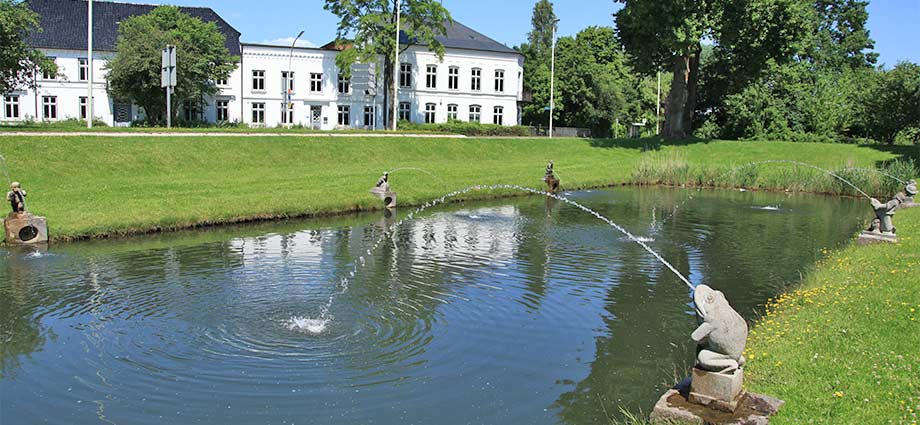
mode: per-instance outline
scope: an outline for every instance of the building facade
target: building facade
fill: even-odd
[[[218,92],[199,106],[181,106],[179,119],[211,122],[243,123],[252,127],[299,126],[324,130],[343,129],[385,129],[386,92],[380,64],[355,64],[348,79],[336,66],[335,60],[340,51],[331,43],[323,48],[309,48],[240,43],[240,33],[209,8],[180,7],[184,12],[216,24],[225,37],[227,49],[241,60],[226,81],[216,81]],[[398,119],[418,123],[442,123],[453,120],[505,125],[519,125],[523,86],[523,55],[457,22],[447,23],[447,34],[437,39],[446,47],[442,59],[422,46],[411,45],[401,54],[398,66]],[[86,60],[87,4],[85,0],[31,0],[27,3],[38,15],[43,32],[31,34],[30,43],[55,60],[59,69],[57,75],[38,75],[38,88],[4,93],[2,122],[86,119],[89,66],[93,67],[93,116],[110,126],[125,126],[144,117],[144,111],[135,105],[112,98],[107,90],[105,64],[115,53],[118,23],[127,18],[149,12],[156,6],[139,4],[107,2],[94,3],[94,52],[92,61]],[[410,44],[403,34],[403,44]],[[289,89],[290,103],[285,101]]]

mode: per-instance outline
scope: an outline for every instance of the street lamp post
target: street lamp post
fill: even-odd
[[[393,76],[393,97],[391,101],[391,105],[392,115],[390,119],[390,130],[397,131],[398,99],[397,93],[398,95],[399,57],[400,27],[401,4],[400,0],[396,0],[395,4],[396,18],[396,23],[395,46],[394,53]]]
[[[291,86],[292,74],[292,61],[294,48],[299,38],[305,33],[302,29],[294,39],[291,45],[289,56],[289,61],[288,68],[284,84],[284,96],[285,102],[283,106],[283,113],[288,125],[291,126],[293,121],[290,112],[292,105],[292,90]]]
[[[554,83],[555,61],[555,53],[556,41],[555,36],[557,24],[561,21],[558,18],[553,20],[552,35],[551,62],[551,93],[549,109],[549,132],[548,137],[553,138],[553,129],[554,97]]]
[[[93,123],[93,41],[93,0],[88,0],[88,13],[87,56],[87,88],[86,119],[87,128],[91,130]]]

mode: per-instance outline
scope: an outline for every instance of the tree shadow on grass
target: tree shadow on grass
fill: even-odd
[[[643,138],[637,138],[629,139],[625,138],[609,139],[590,139],[590,146],[597,148],[620,148],[633,149],[641,151],[659,151],[662,146],[684,146],[701,143],[710,143],[714,139],[708,139],[690,138],[679,140],[671,140],[660,137],[647,137]]]
[[[892,145],[860,145],[860,148],[871,149],[892,154],[897,157],[888,160],[878,161],[875,163],[876,168],[887,168],[892,164],[899,161],[912,161],[915,165],[915,167],[920,167],[920,146]]]

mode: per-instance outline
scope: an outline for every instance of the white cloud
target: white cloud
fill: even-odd
[[[273,45],[278,46],[290,46],[293,41],[294,43],[294,37],[287,37],[285,38],[280,38],[268,40],[261,41],[259,44]],[[308,40],[302,38],[297,40],[296,45],[298,47],[318,47],[316,44]]]

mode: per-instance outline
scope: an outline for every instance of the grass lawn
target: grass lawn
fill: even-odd
[[[804,282],[799,288],[770,301],[765,315],[752,329],[748,345],[747,387],[751,390],[783,398],[786,404],[772,423],[779,424],[821,423],[826,424],[917,424],[920,419],[920,207],[899,212],[895,217],[901,242],[897,245],[858,247],[853,244],[849,248],[830,254]]]
[[[454,190],[474,185],[503,183],[540,187],[546,160],[553,159],[565,188],[583,188],[634,182],[637,166],[653,157],[676,157],[693,164],[740,164],[756,160],[796,158],[824,167],[871,166],[917,154],[916,148],[883,149],[848,145],[717,141],[670,145],[653,140],[631,141],[603,141],[575,139],[456,139],[266,137],[193,137],[151,138],[127,135],[120,137],[65,136],[0,136],[0,154],[6,157],[11,179],[20,181],[29,193],[28,208],[48,218],[53,238],[59,239],[141,232],[265,218],[297,216],[376,208],[380,203],[367,192],[382,172],[400,167],[423,168],[435,176],[411,169],[396,172],[390,179],[402,205],[420,204]],[[780,183],[767,178],[770,174],[785,175],[789,166],[765,167],[760,177],[781,189]],[[498,194],[474,192],[469,197],[490,197]]]

